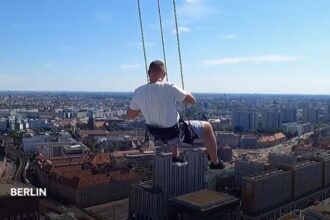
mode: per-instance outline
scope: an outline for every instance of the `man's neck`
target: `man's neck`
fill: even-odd
[[[149,81],[151,82],[149,83],[154,83],[161,82],[164,80],[160,78],[158,79]]]

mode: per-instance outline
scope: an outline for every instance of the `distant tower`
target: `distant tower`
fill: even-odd
[[[232,127],[234,131],[238,133],[241,132],[252,131],[256,129],[257,127],[257,115],[255,112],[239,111],[234,111],[233,114],[232,123]]]
[[[96,129],[95,128],[95,116],[93,112],[89,112],[89,113],[88,128],[92,130]]]
[[[297,120],[297,109],[295,108],[282,108],[281,111],[281,119],[283,123],[296,122]]]
[[[319,122],[319,109],[317,108],[304,108],[303,113],[303,120],[304,122],[308,122],[316,124],[320,123]]]
[[[10,94],[9,97],[9,115],[12,116],[14,115],[12,108],[12,98]]]
[[[262,113],[262,127],[266,129],[277,129],[281,128],[282,125],[281,114],[279,111],[270,109],[265,109]]]

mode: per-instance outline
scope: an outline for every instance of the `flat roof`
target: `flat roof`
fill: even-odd
[[[224,193],[217,192],[206,189],[200,191],[187,194],[173,198],[172,201],[175,203],[196,209],[203,209],[205,210],[235,203],[238,203],[239,201],[238,199],[228,194]]]
[[[321,162],[315,161],[304,161],[291,165],[293,168],[298,168],[314,164],[317,164]]]
[[[250,181],[257,180],[269,177],[275,176],[281,173],[286,172],[288,172],[282,169],[277,169],[275,170],[271,170],[263,172],[249,176],[243,178],[243,179],[252,180]]]

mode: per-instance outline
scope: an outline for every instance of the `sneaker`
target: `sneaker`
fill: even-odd
[[[181,156],[177,157],[173,157],[172,160],[173,163],[178,165],[182,165],[187,164],[187,161]]]
[[[209,166],[210,169],[213,170],[218,170],[223,169],[227,166],[222,162],[221,161],[217,164],[214,164],[212,161],[211,164]]]

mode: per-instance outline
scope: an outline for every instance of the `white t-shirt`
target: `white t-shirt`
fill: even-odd
[[[155,83],[147,84],[140,87],[135,90],[133,97],[130,103],[130,109],[135,110],[141,110],[147,124],[151,125],[155,125],[161,127],[171,127],[177,123],[180,117],[179,113],[177,111],[177,103],[182,101],[187,97],[188,92],[178,87],[173,84],[166,82],[157,82]]]

